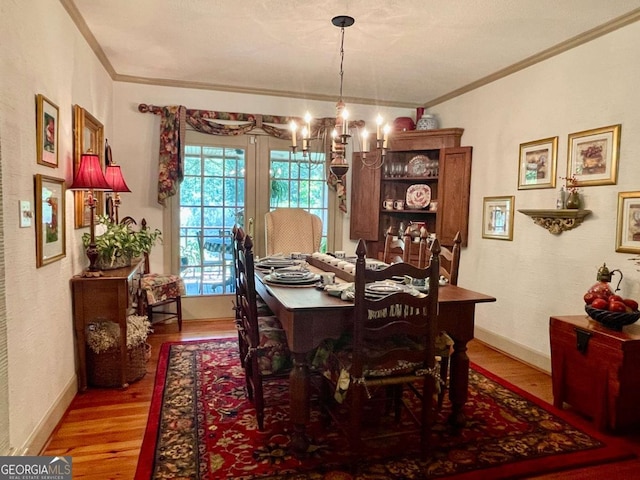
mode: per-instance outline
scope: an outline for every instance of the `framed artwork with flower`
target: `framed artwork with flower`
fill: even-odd
[[[556,182],[557,149],[558,141],[558,137],[553,137],[520,144],[519,176],[518,189],[532,189],[555,188]]]
[[[628,253],[640,253],[640,192],[618,192],[618,199],[617,225],[616,246],[616,251]]]
[[[499,197],[484,197],[483,202],[483,217],[482,238],[505,240],[513,240],[514,197],[515,196],[501,196]]]
[[[568,138],[568,152],[567,177],[576,176],[577,186],[612,185],[617,183],[621,124],[609,126],[570,134]]]
[[[37,163],[43,165],[54,168],[58,168],[58,134],[59,128],[58,121],[59,111],[57,106],[41,94],[36,94],[36,124],[37,158]]]
[[[35,188],[35,210],[36,232],[36,264],[38,268],[61,259],[66,256],[65,207],[65,181],[62,179],[36,174],[34,178]]]

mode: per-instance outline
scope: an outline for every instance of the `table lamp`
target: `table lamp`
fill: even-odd
[[[123,177],[120,166],[112,162],[112,163],[106,166],[105,173],[105,178],[110,187],[110,191],[114,193],[113,200],[113,215],[111,219],[113,221],[115,216],[115,223],[119,223],[118,210],[120,203],[120,192],[131,192]]]
[[[111,189],[110,185],[107,182],[101,168],[99,155],[91,153],[81,154],[80,165],[74,179],[73,183],[69,189],[72,190],[88,190],[88,196],[86,202],[90,209],[90,243],[86,250],[86,254],[90,261],[89,272],[98,272],[96,262],[99,255],[95,241],[95,226],[94,217],[96,204],[96,200],[94,196],[94,191],[107,191]]]

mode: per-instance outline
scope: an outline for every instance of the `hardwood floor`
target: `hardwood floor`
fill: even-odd
[[[73,459],[73,478],[102,480],[109,479],[133,479],[144,432],[154,383],[155,372],[160,346],[162,342],[217,337],[236,337],[232,321],[211,320],[207,321],[185,321],[182,333],[178,332],[175,324],[153,326],[155,331],[148,339],[152,347],[152,355],[147,367],[147,374],[140,380],[130,385],[126,390],[112,389],[90,389],[76,396],[65,416],[50,439],[41,455],[71,455]],[[552,403],[551,380],[550,376],[488,347],[477,341],[472,341],[469,346],[468,354],[471,361],[503,378],[517,386],[548,402]],[[640,479],[640,460],[634,460],[530,478],[551,480],[564,479],[568,480],[609,478]],[[640,433],[622,437],[636,453],[640,455]]]

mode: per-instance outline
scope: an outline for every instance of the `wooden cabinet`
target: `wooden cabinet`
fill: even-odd
[[[351,197],[350,238],[356,240],[361,238],[367,241],[369,255],[374,256],[383,251],[385,233],[389,227],[397,228],[401,222],[407,225],[411,222],[424,222],[428,230],[435,233],[443,245],[452,246],[455,235],[460,230],[462,237],[462,245],[466,247],[467,241],[472,147],[460,147],[463,128],[400,132],[393,133],[389,139],[389,148],[383,165],[379,169],[363,166],[361,154],[353,154]],[[407,188],[417,184],[427,184],[431,190],[431,200],[437,204],[436,208],[413,209],[409,208],[388,210],[382,206],[385,199],[406,200]],[[413,169],[416,156],[429,164],[423,169]]]
[[[592,418],[596,426],[602,430],[625,431],[640,427],[640,376],[637,372],[640,361],[640,325],[629,325],[621,332],[606,328],[584,315],[575,316],[555,316],[550,318],[550,336],[554,405],[560,409],[566,403],[580,413]]]
[[[129,267],[103,271],[103,276],[97,277],[84,277],[78,274],[71,279],[74,327],[79,370],[78,379],[80,392],[86,390],[87,386],[85,333],[88,325],[93,322],[102,321],[111,321],[117,323],[120,329],[120,371],[122,388],[127,386],[126,374],[127,356],[126,340],[127,336],[127,318],[133,307],[138,288],[139,277],[144,273],[144,260],[136,261]]]

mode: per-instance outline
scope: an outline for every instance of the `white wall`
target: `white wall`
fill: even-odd
[[[66,257],[59,261],[36,269],[35,222],[31,228],[19,228],[18,200],[34,200],[34,173],[66,179],[68,186],[72,178],[73,129],[72,120],[72,105],[77,104],[85,108],[104,124],[106,137],[110,136],[112,93],[112,82],[59,2],[51,0],[3,0],[0,9],[0,55],[1,67],[0,126],[2,155],[6,281],[7,325],[9,370],[10,445],[14,453],[23,454],[28,446],[34,447],[29,453],[35,455],[64,411],[76,389],[74,336],[73,336],[69,279],[88,265],[79,236],[88,229],[74,230],[73,192],[66,194]],[[36,164],[35,96],[42,93],[59,107],[59,167],[55,169]]]
[[[461,262],[460,285],[495,296],[498,302],[477,307],[476,335],[545,368],[549,368],[549,316],[584,313],[583,293],[596,281],[596,272],[604,261],[610,269],[620,268],[624,274],[623,295],[640,299],[639,275],[634,264],[628,260],[633,255],[615,253],[617,194],[622,191],[640,191],[640,93],[638,86],[640,63],[637,47],[640,43],[640,23],[635,23],[596,40],[433,108],[440,118],[442,127],[464,127],[463,144],[473,146],[472,184],[468,248],[464,249]],[[517,190],[519,144],[558,135],[558,176],[566,176],[569,134],[615,124],[622,124],[618,184],[609,186],[594,186],[582,188],[585,207],[593,212],[579,228],[554,236],[521,213],[515,212],[513,242],[483,239],[481,233],[483,196],[515,195],[515,209],[555,208],[558,189]]]

